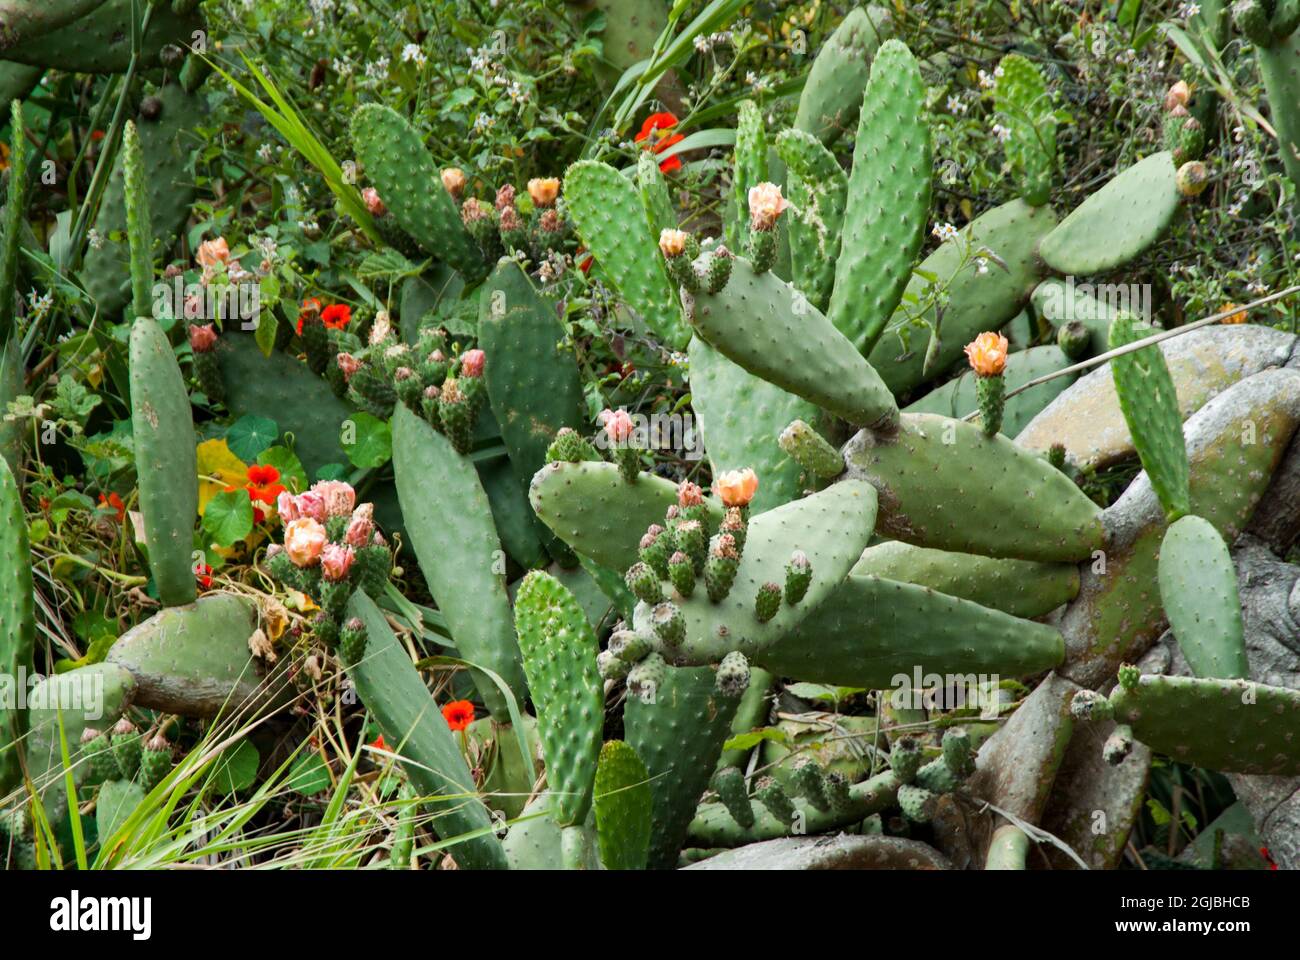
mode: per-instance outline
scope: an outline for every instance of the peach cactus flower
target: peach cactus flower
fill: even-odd
[[[535,207],[542,208],[548,208],[552,206],[559,194],[561,183],[558,178],[533,178],[528,181],[527,187],[529,195]]]
[[[664,257],[670,259],[682,255],[685,249],[688,236],[686,232],[678,229],[663,229],[659,237],[659,248]]]
[[[370,544],[374,531],[373,515],[374,507],[372,503],[365,503],[357,507],[353,513],[344,537],[346,543],[355,548],[362,548]]]
[[[222,237],[218,237],[201,243],[196,254],[196,259],[199,265],[206,269],[212,269],[219,265],[225,265],[229,261],[230,251],[226,240]]]
[[[779,216],[790,204],[782,195],[780,186],[770,182],[763,182],[751,188],[748,193],[748,203],[751,220],[751,229],[766,231],[774,228]]]
[[[1170,87],[1166,94],[1164,105],[1166,110],[1171,112],[1178,108],[1185,108],[1189,101],[1191,93],[1189,85],[1185,81],[1180,79]]]
[[[620,409],[616,411],[607,408],[601,413],[599,418],[609,438],[617,443],[625,442],[632,434],[635,428],[632,419],[625,409]]]
[[[684,480],[677,487],[677,502],[680,507],[696,506],[703,503],[703,492],[700,486],[688,480]]]
[[[443,186],[454,199],[459,199],[463,193],[467,182],[466,174],[459,168],[445,168],[441,172],[441,178]]]
[[[319,560],[328,540],[327,533],[323,525],[310,517],[301,517],[290,522],[285,528],[285,549],[291,561],[298,567],[308,567],[316,564]]]
[[[331,480],[323,480],[314,484],[309,492],[316,493],[323,501],[326,516],[335,516],[350,515],[353,511],[355,500],[355,492],[351,485],[343,481]]]
[[[485,362],[485,352],[480,349],[473,349],[465,352],[461,358],[461,372],[464,377],[474,378],[483,376]]]
[[[330,543],[323,548],[320,557],[323,577],[329,581],[339,581],[346,578],[355,558],[355,553],[351,545]]]
[[[752,468],[747,468],[725,472],[715,479],[714,489],[726,507],[744,507],[750,503],[758,488],[758,477]]]
[[[997,376],[1004,372],[1007,360],[1009,344],[1006,337],[996,332],[983,332],[964,348],[971,367],[978,376]]]

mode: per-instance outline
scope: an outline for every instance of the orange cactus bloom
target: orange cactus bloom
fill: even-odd
[[[1234,302],[1226,302],[1220,306],[1218,313],[1233,311],[1229,316],[1223,318],[1220,322],[1226,325],[1242,324],[1247,322],[1248,316],[1246,311],[1241,309],[1239,305]]]
[[[998,376],[1004,372],[1008,355],[1009,344],[1006,337],[996,332],[983,332],[964,348],[971,367],[979,376]]]
[[[465,700],[456,700],[448,703],[442,707],[442,714],[452,731],[461,731],[468,727],[475,717],[475,710],[472,702]]]
[[[714,486],[715,491],[726,507],[744,507],[750,503],[758,488],[758,477],[752,469],[748,468],[725,472],[715,479]]]
[[[643,149],[648,149],[658,155],[684,139],[684,135],[669,133],[678,123],[678,118],[670,112],[662,111],[650,115],[644,122],[640,131],[634,138],[635,142],[644,144]],[[660,170],[666,173],[680,169],[682,165],[679,156],[674,155],[660,163]]]

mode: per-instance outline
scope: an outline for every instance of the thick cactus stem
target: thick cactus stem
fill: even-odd
[[[915,778],[920,767],[923,756],[919,743],[911,737],[903,737],[894,743],[890,753],[890,768],[901,784],[911,783]]]
[[[923,787],[903,783],[898,789],[897,800],[902,813],[907,820],[918,823],[928,823],[932,816],[938,799],[936,795]]]
[[[781,449],[811,475],[822,480],[832,480],[844,471],[844,462],[838,451],[813,428],[803,420],[794,420],[783,430],[778,440]]]

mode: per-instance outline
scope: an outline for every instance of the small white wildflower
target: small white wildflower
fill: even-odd
[[[89,246],[93,249],[98,250],[102,248],[103,242],[103,236],[94,228],[90,228],[87,235]]]
[[[977,275],[983,275],[988,273],[988,259],[982,256],[975,259],[976,271]]]
[[[354,184],[357,182],[358,172],[355,160],[345,160],[341,166],[343,179],[346,184]]]
[[[314,16],[321,17],[334,8],[334,0],[308,0]]]
[[[347,77],[351,75],[353,70],[353,64],[346,58],[335,58],[332,62],[332,69],[341,77]]]
[[[942,242],[946,242],[955,239],[959,236],[958,230],[950,223],[945,222],[941,224],[936,224],[932,229],[932,234]]]
[[[496,119],[487,113],[481,113],[476,116],[473,124],[473,128],[475,132],[481,133],[491,129],[495,125]]]
[[[42,321],[53,305],[53,298],[52,293],[47,292],[39,297],[34,289],[28,293],[28,303],[32,322]]]
[[[698,35],[694,41],[694,46],[697,52],[703,54],[709,52],[711,48],[710,39],[703,35]]]
[[[263,162],[268,163],[273,162],[273,149],[270,141],[262,143],[257,152],[259,157]]]
[[[417,44],[409,43],[403,48],[401,56],[403,62],[413,62],[418,66],[423,66],[427,58],[423,50]]]
[[[1006,143],[1011,136],[1011,132],[1009,128],[998,123],[994,123],[992,127],[991,131],[994,136],[999,142]]]
[[[381,57],[365,65],[365,76],[369,79],[382,79],[387,76],[390,64],[389,57]]]
[[[993,76],[981,68],[978,72],[978,83],[981,89],[989,90],[995,87],[996,81]]]
[[[949,96],[947,99],[947,108],[951,113],[958,114],[964,114],[968,111],[968,106],[959,96]]]
[[[1189,19],[1197,15],[1201,12],[1201,7],[1196,3],[1185,3],[1180,4],[1178,12],[1178,16],[1184,20]]]

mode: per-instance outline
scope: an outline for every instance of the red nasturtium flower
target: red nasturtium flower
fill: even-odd
[[[255,464],[249,467],[247,473],[248,481],[246,487],[252,500],[270,505],[275,503],[280,493],[284,492],[286,488],[280,482],[280,474],[276,466]]]
[[[196,580],[199,586],[205,590],[210,589],[212,582],[212,574],[213,570],[211,566],[204,564],[198,570],[202,572],[196,572]]]
[[[640,131],[634,138],[637,143],[643,143],[643,148],[658,154],[684,139],[684,135],[669,133],[678,124],[678,118],[670,112],[662,111],[650,115],[644,122]],[[660,170],[666,173],[680,169],[682,164],[679,156],[675,155],[660,163]]]
[[[344,329],[350,322],[351,318],[350,307],[344,304],[334,304],[324,309],[321,314],[322,321],[326,328],[333,329]]]
[[[116,522],[121,523],[125,516],[125,504],[116,492],[111,492],[106,496],[101,493],[99,497],[99,505],[114,511]]]
[[[384,751],[390,751],[384,740],[382,732],[376,739],[368,744],[371,748]]]
[[[303,300],[296,328],[296,332],[300,337],[302,334],[303,322],[306,315],[320,312],[322,307],[321,302],[318,298],[311,297]]]
[[[475,712],[472,702],[464,699],[450,702],[442,707],[442,713],[451,730],[456,731],[464,730],[474,720]]]

